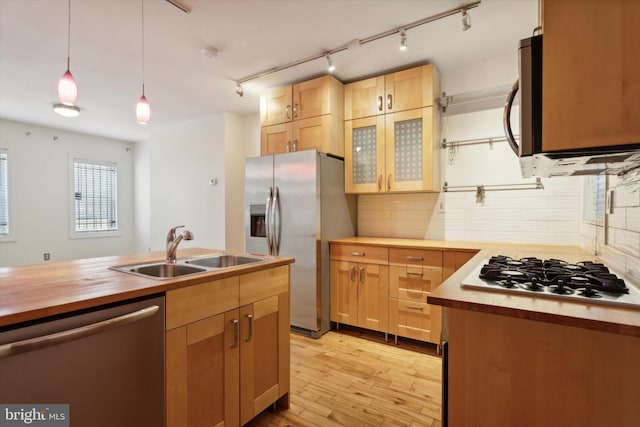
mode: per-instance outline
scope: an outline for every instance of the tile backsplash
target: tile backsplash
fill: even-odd
[[[580,201],[579,180],[575,178],[557,180],[543,180],[545,190],[486,191],[484,203],[477,203],[473,192],[453,192],[374,195],[359,195],[358,200],[358,235],[370,236],[446,240],[571,245],[579,245],[580,215]]]

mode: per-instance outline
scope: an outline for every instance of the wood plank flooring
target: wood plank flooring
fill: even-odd
[[[441,427],[441,360],[435,353],[435,347],[429,344],[400,341],[398,347],[391,342],[385,345],[382,337],[342,327],[340,332],[331,331],[316,340],[296,333],[291,333],[291,388],[289,409],[266,410],[247,425],[253,427],[278,426],[417,426]]]

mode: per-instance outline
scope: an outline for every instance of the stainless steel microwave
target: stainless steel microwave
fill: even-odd
[[[544,177],[585,175],[608,174],[620,175],[640,168],[640,145],[612,146],[597,148],[588,148],[560,151],[544,151],[542,144],[543,107],[542,103],[543,83],[543,35],[537,35],[520,41],[519,48],[519,77],[508,95],[504,110],[503,123],[507,140],[515,153],[519,157],[523,177],[539,176]],[[511,110],[518,90],[520,94],[520,142],[515,140],[511,126]]]

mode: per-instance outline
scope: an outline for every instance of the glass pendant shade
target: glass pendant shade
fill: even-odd
[[[136,106],[136,117],[139,124],[145,125],[149,123],[150,119],[150,106],[146,98],[143,93]]]
[[[76,84],[75,80],[69,70],[68,68],[60,79],[58,85],[58,92],[60,103],[70,106],[74,106],[76,102],[78,94],[77,84]]]

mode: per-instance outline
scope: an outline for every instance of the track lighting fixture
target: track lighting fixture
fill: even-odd
[[[334,70],[335,72],[335,67],[332,60],[331,56],[327,54],[326,57],[328,65],[328,70],[331,74]]]
[[[70,71],[70,30],[71,26],[70,22],[71,18],[71,9],[70,0],[68,0],[68,43],[67,66],[66,71],[60,79],[58,85],[58,95],[60,103],[54,104],[53,108],[56,113],[66,117],[74,117],[80,114],[80,110],[75,105],[78,93],[77,85]]]
[[[142,11],[141,15],[142,19],[142,38],[141,36],[142,44],[142,95],[138,102],[136,106],[136,118],[138,123],[142,125],[147,125],[150,120],[150,106],[148,100],[146,99],[145,92],[144,78],[145,74],[144,59],[144,0],[141,0],[141,7]]]
[[[236,94],[240,97],[242,97],[244,93],[243,90],[243,88],[240,83],[237,83],[236,92]]]
[[[462,27],[463,31],[466,31],[471,28],[471,21],[470,16],[467,10],[463,8],[462,13]]]
[[[400,38],[401,38],[399,50],[403,51],[407,50],[407,38],[406,34],[404,30],[403,29],[400,33]]]

